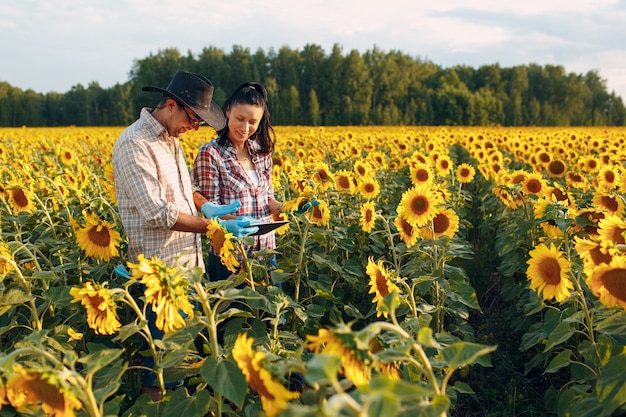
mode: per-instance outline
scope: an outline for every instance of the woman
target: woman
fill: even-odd
[[[218,131],[218,138],[201,146],[194,163],[194,176],[201,193],[210,202],[221,205],[232,203],[238,199],[242,205],[235,215],[252,217],[261,222],[272,222],[271,214],[279,214],[283,205],[275,199],[271,178],[272,172],[272,154],[275,142],[275,135],[271,122],[266,89],[260,83],[246,82],[238,87],[226,101],[222,107],[227,119],[226,126]],[[207,263],[207,272],[211,280],[226,279],[231,274],[221,262],[219,256],[211,250]],[[263,235],[255,236],[253,244],[244,248],[248,252],[276,248],[274,231]]]

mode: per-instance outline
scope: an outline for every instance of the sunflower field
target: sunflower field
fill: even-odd
[[[123,128],[30,128],[0,129],[0,416],[448,416],[616,416],[626,412],[626,181],[625,128],[385,127],[278,127],[273,179],[277,200],[286,202],[285,225],[277,230],[277,250],[237,256],[243,244],[214,222],[207,230],[204,245],[212,245],[234,272],[228,280],[213,282],[200,271],[169,268],[158,259],[140,258],[137,264],[127,262],[125,236],[117,210],[111,155],[114,143]],[[190,168],[201,144],[213,139],[215,131],[204,127],[181,138]],[[158,402],[141,393],[141,375],[153,372],[164,397]],[[156,327],[166,333],[159,338],[145,319],[148,304],[157,312]],[[320,204],[302,214],[297,208],[314,197]],[[279,268],[268,269],[262,259],[276,254]]]

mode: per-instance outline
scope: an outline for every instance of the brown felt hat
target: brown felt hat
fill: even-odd
[[[177,71],[168,85],[165,89],[153,86],[146,86],[142,87],[142,91],[153,92],[160,92],[171,97],[190,108],[194,113],[208,124],[217,130],[221,130],[225,125],[226,120],[224,114],[219,106],[212,101],[214,86],[208,78],[198,74],[182,71]]]

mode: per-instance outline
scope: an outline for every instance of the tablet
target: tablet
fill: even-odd
[[[275,221],[277,222],[259,223],[251,223],[250,226],[256,226],[260,229],[257,232],[250,234],[250,236],[261,235],[265,234],[271,231],[284,225],[289,223],[289,221]]]

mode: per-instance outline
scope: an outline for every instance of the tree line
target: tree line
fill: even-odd
[[[184,54],[175,48],[168,48],[133,62],[128,81],[103,89],[95,80],[86,87],[78,83],[65,93],[50,92],[45,94],[13,87],[7,82],[0,82],[0,126],[124,126],[136,119],[141,107],[155,105],[159,98],[152,93],[141,92],[143,85],[166,86],[177,69],[195,72],[208,76],[215,85],[214,101],[221,105],[231,91],[244,81],[257,81],[265,85],[268,91],[273,123],[279,125],[453,125],[556,126],[622,126],[626,124],[626,112],[622,98],[607,91],[606,82],[594,69],[582,74],[568,73],[563,66],[530,64],[504,68],[497,64],[484,65],[477,68],[462,65],[446,68],[396,50],[384,51],[376,47],[363,53],[355,50],[345,53],[336,43],[328,54],[318,45],[310,44],[297,51],[285,46],[277,51],[258,49],[253,53],[247,48],[235,45],[229,53],[215,47],[206,47],[198,54]]]

